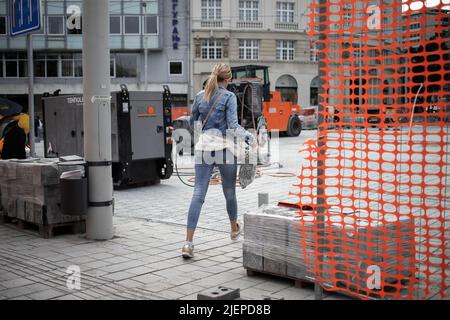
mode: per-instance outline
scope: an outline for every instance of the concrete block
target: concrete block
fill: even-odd
[[[16,202],[17,205],[16,210],[16,217],[21,220],[26,221],[25,217],[26,213],[26,209],[25,204],[26,202],[20,199],[19,198]]]
[[[198,294],[197,299],[198,300],[232,300],[240,298],[240,288],[236,289],[228,288],[223,286],[219,286],[218,288],[200,293]]]
[[[17,163],[9,161],[8,161],[5,163],[6,167],[6,173],[5,178],[8,180],[16,179],[17,175]]]
[[[267,193],[258,193],[258,207],[260,207],[264,205],[268,205],[269,203],[269,194]]]
[[[306,279],[309,277],[313,277],[314,275],[306,266],[289,262],[287,262],[286,269],[286,275],[295,279]]]
[[[264,267],[263,266],[263,248],[253,243],[245,243],[244,241],[243,248],[243,264],[244,268],[246,268],[258,271],[262,271]]]
[[[56,164],[46,163],[38,163],[33,165],[33,185],[40,185],[44,186],[53,185],[59,184],[59,172],[58,168]]]
[[[244,231],[245,241],[247,242],[262,243],[264,239],[263,229],[260,229],[261,225],[261,221],[260,218],[257,214],[249,213],[244,215]]]
[[[280,257],[280,259],[267,258],[265,255],[264,260],[264,271],[270,273],[277,275],[282,276],[286,275],[287,271],[287,267],[286,265],[285,258],[284,257]]]
[[[17,215],[17,201],[15,200],[8,199],[6,208],[7,216],[12,217],[16,217]]]

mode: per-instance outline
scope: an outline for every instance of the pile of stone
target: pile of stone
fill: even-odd
[[[245,239],[243,247],[243,264],[246,269],[282,276],[294,279],[314,281],[316,273],[321,269],[321,279],[334,287],[338,286],[349,289],[360,290],[367,288],[370,281],[370,277],[376,270],[380,271],[382,285],[389,283],[397,283],[412,276],[413,270],[413,245],[412,240],[414,228],[410,219],[406,217],[396,217],[392,215],[383,217],[369,218],[364,212],[356,212],[352,214],[327,214],[326,228],[319,233],[314,216],[305,212],[301,218],[297,210],[289,208],[272,206],[263,206],[256,212],[244,215],[244,231]],[[321,261],[317,258],[320,251]]]
[[[243,263],[245,268],[256,271],[266,272],[272,274],[291,277],[297,279],[313,279],[314,262],[315,262],[313,242],[314,237],[312,228],[308,234],[304,234],[306,247],[302,248],[299,244],[301,240],[299,226],[297,210],[286,208],[270,206],[262,206],[259,211],[245,214],[244,219],[244,232],[245,240],[243,246]],[[310,250],[309,259],[304,259],[307,254],[307,250]]]
[[[25,161],[12,160],[0,161],[0,191],[1,201],[0,210],[4,216],[39,225],[55,225],[85,220],[84,217],[74,217],[61,214],[60,178],[61,171],[59,168],[57,159],[44,159],[42,160],[23,160]]]

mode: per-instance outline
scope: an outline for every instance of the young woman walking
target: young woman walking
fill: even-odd
[[[193,240],[203,203],[204,203],[213,170],[216,165],[220,172],[223,191],[226,201],[226,209],[229,217],[231,229],[230,240],[237,240],[241,231],[241,227],[238,222],[238,212],[236,194],[237,160],[233,153],[233,144],[229,138],[231,137],[243,140],[255,147],[256,140],[251,133],[247,131],[238,124],[237,105],[237,96],[226,89],[232,78],[231,67],[222,63],[214,67],[208,79],[204,90],[198,93],[195,98],[192,110],[192,119],[195,123],[200,134],[199,140],[195,147],[195,188],[188,214],[186,242],[182,249],[182,257],[187,258],[194,258],[194,247]]]

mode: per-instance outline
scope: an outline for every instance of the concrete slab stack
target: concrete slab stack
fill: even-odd
[[[323,252],[323,259],[321,278],[334,287],[351,288],[357,290],[366,289],[374,270],[379,270],[381,274],[381,286],[397,284],[413,276],[413,237],[414,226],[410,219],[406,217],[385,216],[379,219],[369,219],[360,212],[351,214],[336,214],[330,215],[322,239],[321,252]],[[314,281],[315,274],[318,270],[317,248],[318,236],[313,214],[304,214],[301,220],[296,209],[270,206],[263,206],[257,212],[249,213],[244,216],[244,230],[245,240],[243,246],[243,264],[246,269],[259,272],[268,273],[299,280]],[[410,286],[393,286],[393,290],[400,290],[407,295]]]
[[[44,160],[14,161],[15,160],[0,161],[0,186],[1,206],[4,216],[39,225],[55,225],[81,221],[85,218],[62,215],[60,208],[60,196],[59,177],[61,173],[56,160],[48,159]]]

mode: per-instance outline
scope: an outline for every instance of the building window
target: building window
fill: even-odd
[[[294,41],[280,40],[278,41],[277,42],[277,51],[276,56],[277,60],[288,61],[293,61],[295,57],[295,43]]]
[[[61,76],[64,77],[82,77],[82,54],[77,54],[70,53],[66,54],[62,54],[61,57]]]
[[[65,21],[64,16],[48,16],[47,19],[47,34],[50,35],[64,35],[64,29]]]
[[[110,34],[122,34],[122,24],[121,17],[119,16],[110,16]]]
[[[74,63],[74,76],[77,77],[82,77],[83,75],[83,70],[82,55],[81,53],[77,53],[73,55]]]
[[[54,54],[41,54],[37,53],[34,58],[34,76],[44,78],[57,78],[61,76],[64,77],[73,77],[73,68],[74,70],[73,62],[70,54],[64,54],[61,56]],[[61,73],[59,68],[60,63],[60,57],[61,59]]]
[[[311,43],[310,57],[310,61],[315,62],[319,61],[318,60],[318,55],[319,51],[318,49],[317,42],[313,41]]]
[[[59,77],[59,57],[58,55],[50,54],[46,56],[46,77],[49,78],[55,77]]]
[[[34,76],[37,77],[46,77],[46,58],[45,54],[35,54],[34,57]]]
[[[239,20],[242,21],[258,21],[259,19],[259,1],[251,0],[240,0],[239,3]]]
[[[111,78],[115,78],[116,76],[116,70],[115,57],[112,55],[111,54],[110,61],[110,76]]]
[[[294,23],[294,8],[295,4],[291,2],[277,2],[277,22],[284,23]]]
[[[137,54],[131,53],[127,54],[123,53],[118,53],[114,55],[115,61],[115,77],[120,78],[133,78],[137,77]]]
[[[183,62],[181,61],[172,61],[170,62],[169,63],[169,74],[172,75],[183,75]]]
[[[259,41],[257,40],[239,40],[239,59],[244,60],[258,60],[259,58]]]
[[[0,16],[0,35],[6,35],[7,33],[7,27],[6,16]]]
[[[124,33],[127,34],[140,34],[140,17],[138,16],[125,16],[124,19]]]
[[[202,43],[201,55],[203,60],[204,59],[215,60],[222,59],[223,53],[223,48],[222,41],[218,40],[204,40]]]
[[[64,77],[74,77],[74,64],[73,55],[69,53],[70,54],[62,54],[61,57],[61,76]]]
[[[201,3],[201,10],[202,20],[221,20],[222,18],[222,1],[220,0],[202,0]]]
[[[13,78],[22,77],[27,77],[27,57],[25,53],[5,53],[4,57],[5,63],[5,77]]]
[[[158,17],[156,16],[145,16],[144,19],[144,33],[147,34],[158,34]]]

